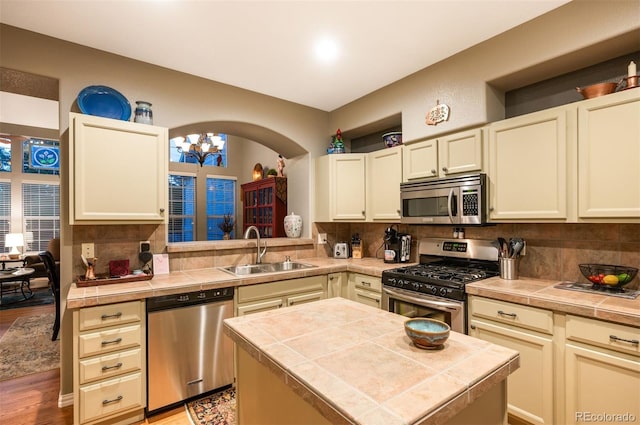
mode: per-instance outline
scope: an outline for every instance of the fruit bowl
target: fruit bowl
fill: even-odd
[[[635,277],[639,269],[631,267],[615,265],[599,264],[580,264],[579,267],[581,272],[588,280],[596,285],[608,286],[613,288],[617,287],[621,287],[632,281]]]

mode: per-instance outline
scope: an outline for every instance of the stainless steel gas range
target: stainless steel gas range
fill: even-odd
[[[467,334],[466,318],[467,312],[465,284],[499,275],[498,250],[490,240],[425,238],[419,241],[418,250],[421,264],[388,270],[382,273],[382,309],[409,317],[431,317],[448,323],[453,331]]]

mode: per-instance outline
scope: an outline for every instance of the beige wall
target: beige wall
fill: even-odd
[[[309,223],[313,206],[309,194],[313,193],[312,158],[324,154],[331,133],[337,128],[347,131],[402,113],[402,125],[406,140],[416,140],[500,118],[502,114],[502,91],[510,84],[526,84],[639,49],[638,38],[628,34],[639,29],[637,0],[597,1],[577,0],[556,11],[371,94],[331,113],[327,113],[288,102],[43,36],[4,25],[0,26],[0,64],[5,67],[60,79],[60,130],[65,133],[68,126],[68,112],[75,110],[74,101],[80,90],[88,85],[103,84],[119,89],[131,102],[142,99],[153,103],[154,123],[171,129],[195,123],[215,121],[245,132],[239,136],[261,141],[272,150],[280,152],[286,150],[294,153],[287,163],[290,193],[295,194],[289,207]],[[69,226],[62,224],[62,282],[71,282],[81,241],[109,241],[109,245],[135,250],[138,240],[150,240],[159,245],[165,244],[164,226],[136,226],[134,232],[126,232],[130,228]],[[71,393],[71,316],[64,313],[62,328],[62,394]],[[451,121],[433,127],[424,126],[424,114],[439,101],[452,107]],[[63,157],[62,194],[64,224],[69,214],[65,207],[67,198],[65,178],[68,158]],[[416,229],[419,235],[443,230],[425,226]],[[435,35],[438,42],[446,42],[446,34]],[[630,246],[612,245],[614,253]],[[63,298],[69,288],[67,284],[62,290]],[[496,89],[486,85],[492,79]],[[588,46],[599,46],[590,53]],[[430,39],[423,43],[429,49]],[[64,133],[60,141],[66,144]]]

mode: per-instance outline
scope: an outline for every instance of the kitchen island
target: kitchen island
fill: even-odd
[[[404,317],[340,298],[324,300],[225,320],[225,331],[237,345],[237,390],[238,404],[237,423],[394,424],[506,424],[506,377],[520,366],[518,352],[452,331],[442,350],[426,350],[415,348],[403,331]]]

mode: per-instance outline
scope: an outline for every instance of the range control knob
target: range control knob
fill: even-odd
[[[438,290],[438,288],[434,286],[433,285],[430,289],[430,292],[434,295],[436,295]]]
[[[446,296],[447,294],[447,289],[445,288],[441,288],[439,292],[441,296]]]

